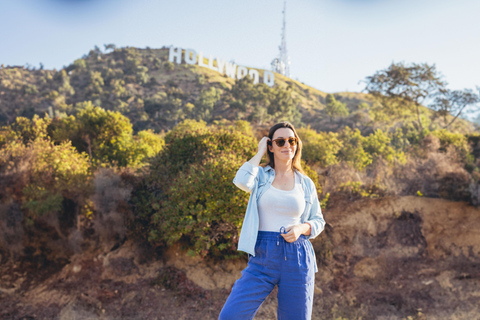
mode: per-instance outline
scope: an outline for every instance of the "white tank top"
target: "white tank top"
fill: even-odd
[[[279,232],[281,227],[287,227],[299,224],[301,224],[301,216],[305,208],[305,200],[304,193],[299,175],[295,172],[295,185],[293,189],[288,191],[281,190],[276,188],[271,185],[260,198],[258,203],[259,221],[259,231],[270,231]]]

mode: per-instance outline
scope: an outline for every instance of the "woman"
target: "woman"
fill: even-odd
[[[314,285],[314,274],[317,270],[315,255],[309,239],[316,237],[324,228],[325,222],[322,215],[314,182],[303,173],[301,166],[301,154],[302,144],[292,124],[285,122],[274,125],[270,130],[268,137],[263,137],[259,143],[257,154],[239,169],[233,182],[241,189],[250,193],[250,197],[240,236],[238,249],[249,253],[249,264],[242,272],[242,277],[236,281],[218,319],[253,319],[261,304],[277,284],[278,288],[278,319],[311,319]],[[268,156],[268,164],[264,167],[258,166],[265,152]]]

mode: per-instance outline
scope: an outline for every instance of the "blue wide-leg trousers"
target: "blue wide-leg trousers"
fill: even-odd
[[[242,272],[241,278],[236,281],[219,317],[220,320],[234,319],[238,320],[253,319],[260,306],[276,285],[278,286],[278,301],[277,320],[294,320],[311,319],[314,288],[314,255],[312,247],[308,240],[303,235],[292,243],[286,242],[279,232],[269,232],[259,231],[255,248],[255,257],[251,256],[247,266]]]

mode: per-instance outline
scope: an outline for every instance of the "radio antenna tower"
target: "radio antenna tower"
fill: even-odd
[[[273,71],[288,77],[290,77],[290,60],[287,54],[286,41],[286,0],[284,0],[283,17],[282,33],[281,44],[279,47],[279,56],[271,62],[271,66]]]

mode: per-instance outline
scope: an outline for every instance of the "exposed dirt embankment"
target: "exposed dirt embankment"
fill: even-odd
[[[317,274],[313,319],[400,319],[412,316],[417,319],[480,319],[480,210],[463,203],[416,197],[401,197],[343,203],[324,211],[328,225],[324,234],[313,241],[320,269]],[[134,243],[127,241],[123,246],[109,253],[90,252],[74,256],[69,264],[60,267],[46,266],[39,270],[25,264],[14,265],[7,263],[0,265],[0,318],[17,319],[24,317],[35,319],[51,318],[70,319],[216,319],[219,312],[235,280],[245,265],[245,261],[225,261],[215,263],[188,256],[174,247],[156,258]],[[274,291],[262,306],[255,319],[275,319],[276,301]]]
[[[352,317],[359,309],[368,310],[362,313],[368,318],[385,319],[394,319],[422,313],[429,319],[480,319],[480,313],[480,210],[463,203],[416,197],[401,197],[369,201],[363,201],[337,206],[326,213],[332,230],[327,230],[329,244],[334,258],[320,271],[320,285],[326,295],[326,299],[347,302],[343,307],[346,317]]]

